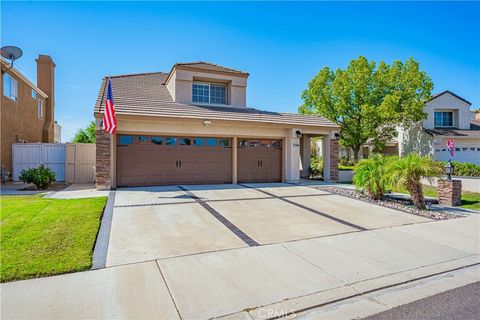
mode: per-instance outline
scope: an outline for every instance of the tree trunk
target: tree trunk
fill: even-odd
[[[426,209],[426,206],[423,194],[423,189],[421,183],[418,181],[407,181],[407,189],[409,192],[411,196],[413,202],[415,206],[419,209]]]
[[[352,147],[353,153],[354,162],[355,164],[358,163],[359,157],[359,153],[361,146],[354,146],[356,147]]]

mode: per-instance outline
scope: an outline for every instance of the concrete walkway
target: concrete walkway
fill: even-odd
[[[480,216],[471,216],[466,218],[436,222],[428,222],[279,243],[258,246],[223,249],[219,251],[166,258],[53,277],[1,284],[1,303],[2,319],[85,319],[89,318],[184,319],[205,319],[223,317],[230,319],[261,319],[294,312],[301,314],[303,310],[364,295],[375,295],[376,290],[393,289],[389,292],[394,296],[382,295],[387,307],[388,299],[409,302],[411,297],[394,290],[399,283],[408,288],[410,283],[425,282],[431,276],[447,275],[456,270],[474,270],[462,278],[461,285],[480,280],[479,232]],[[359,315],[353,311],[339,318],[348,319]],[[323,319],[314,314],[310,319]],[[371,299],[362,302],[368,307]]]
[[[23,189],[34,185],[32,184],[26,184],[22,182],[12,182],[10,181],[0,185],[0,194],[3,195],[32,195],[37,194],[46,193],[49,191],[41,190],[32,190],[26,191],[21,189]]]
[[[109,191],[101,191],[97,190],[93,184],[73,184],[62,190],[54,192],[49,192],[44,198],[61,199],[71,199],[84,198],[97,197],[108,196]]]

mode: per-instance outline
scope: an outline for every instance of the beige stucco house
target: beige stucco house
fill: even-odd
[[[422,122],[405,131],[399,129],[398,142],[398,149],[401,156],[409,153],[414,152],[429,156],[438,161],[447,161],[450,159],[460,162],[467,162],[480,164],[480,122],[476,120],[474,114],[470,109],[471,103],[463,98],[450,91],[444,91],[433,96],[425,105],[424,111],[428,114],[427,118]],[[455,146],[455,153],[452,158],[447,147],[447,143],[449,139],[453,139]]]
[[[338,142],[336,137],[340,127],[322,117],[264,111],[247,107],[247,87],[248,73],[205,62],[176,63],[168,73],[160,72],[110,76],[117,119],[117,132],[113,135],[103,132],[101,125],[104,111],[107,77],[103,79],[94,112],[97,124],[96,179],[98,188],[112,188],[127,186],[254,182],[295,181],[308,174],[310,155],[310,137],[319,136],[324,138],[325,167],[324,178],[333,180],[337,179]]]

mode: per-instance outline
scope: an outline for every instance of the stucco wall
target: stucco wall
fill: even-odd
[[[461,129],[470,129],[471,113],[470,109],[470,105],[447,93],[440,96],[435,99],[428,102],[425,106],[424,111],[428,113],[427,119],[423,121],[424,128],[429,129],[434,129],[434,111],[437,109],[443,109],[446,111],[454,111],[453,117],[454,127]]]
[[[15,74],[9,72],[10,76],[18,82],[18,94],[17,101],[13,101],[3,95],[3,74],[0,78],[0,82],[1,106],[0,110],[1,126],[1,164],[5,165],[8,171],[12,172],[12,144],[21,140],[29,142],[50,142],[48,141],[43,141],[42,132],[44,126],[45,120],[38,117],[38,112],[37,99],[32,98],[31,91],[32,87]],[[38,98],[43,101],[44,108],[46,108],[46,99],[38,94]],[[2,64],[2,70],[4,69]]]
[[[229,107],[242,108],[246,108],[246,96],[247,76],[238,76],[234,74],[226,74],[210,72],[205,72],[175,68],[166,83],[167,88],[176,102],[188,104],[192,104],[192,84],[194,81],[223,83],[227,85],[227,99]]]
[[[432,156],[434,151],[434,137],[428,134],[424,131],[422,127],[422,123],[417,123],[407,130],[405,130],[398,128],[399,135],[398,136],[398,147],[400,156],[404,156],[410,153],[415,152],[421,155],[426,156]]]

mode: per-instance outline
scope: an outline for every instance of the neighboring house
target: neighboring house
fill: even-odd
[[[61,126],[56,120],[54,123],[54,143],[61,143]]]
[[[20,142],[30,143],[35,142],[54,142],[54,71],[55,65],[51,57],[47,55],[39,55],[37,61],[37,86],[15,68],[8,69],[11,65],[2,59],[1,62],[1,90],[2,94],[0,111],[1,123],[1,164],[6,166],[8,171],[12,173],[12,144]]]
[[[122,186],[253,182],[298,181],[301,175],[307,175],[310,158],[310,137],[320,136],[324,137],[325,170],[324,175],[326,179],[337,180],[338,143],[336,137],[339,127],[321,116],[291,114],[265,111],[249,108],[246,101],[248,73],[205,62],[176,63],[168,73],[159,72],[112,76],[111,80],[117,119],[117,132],[113,136],[100,129],[104,112],[107,77],[103,79],[94,112],[97,127],[96,148],[96,174],[97,188],[114,188]]]
[[[460,162],[468,162],[480,164],[480,122],[476,121],[470,109],[471,103],[455,94],[449,91],[444,91],[433,96],[425,105],[425,110],[428,114],[427,119],[420,123],[405,131],[399,130],[398,142],[399,154],[404,155],[413,152],[433,157],[435,160],[446,161],[450,159]],[[452,158],[447,147],[447,141],[453,138],[455,145],[455,156]]]

